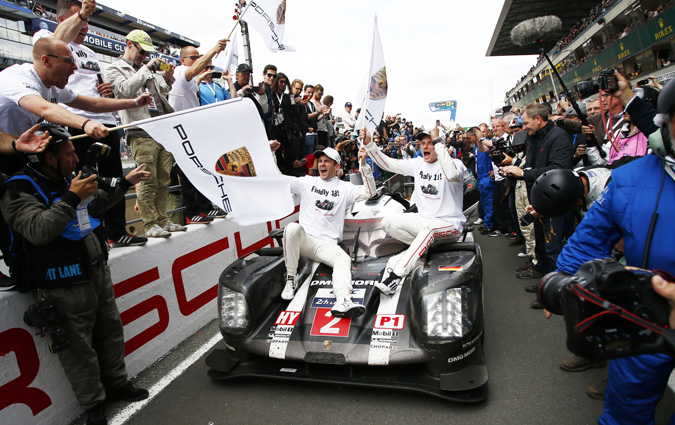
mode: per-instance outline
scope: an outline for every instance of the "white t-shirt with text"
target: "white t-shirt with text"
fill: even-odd
[[[55,86],[47,88],[38,75],[34,68],[32,63],[13,65],[0,73],[0,130],[13,136],[18,137],[32,126],[39,122],[42,118],[19,106],[19,102],[24,96],[35,95],[53,103],[69,103],[75,100],[77,96],[67,85],[63,91]]]
[[[75,73],[69,77],[67,87],[77,94],[90,97],[101,97],[97,87],[99,83],[97,75],[103,76],[104,71],[94,51],[82,44],[79,45],[71,42],[68,45],[71,50],[77,66]],[[116,125],[116,119],[112,113],[100,113],[85,111],[70,107],[66,105],[60,105],[73,113],[104,124]],[[34,34],[32,39],[33,45],[39,39],[53,34],[50,30],[42,29]]]

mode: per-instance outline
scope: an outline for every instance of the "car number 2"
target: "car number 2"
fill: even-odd
[[[340,318],[332,316],[330,309],[326,308],[318,308],[313,322],[310,334],[318,336],[325,336],[348,337],[351,323],[351,318]]]

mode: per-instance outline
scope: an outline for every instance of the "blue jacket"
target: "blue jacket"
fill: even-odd
[[[672,215],[675,210],[675,181],[668,175],[663,176],[664,171],[663,160],[655,155],[648,155],[613,170],[612,180],[602,194],[590,209],[561,253],[557,261],[558,269],[570,274],[576,273],[581,264],[592,259],[609,257],[615,244],[623,237],[627,265],[641,267],[643,255],[652,215],[657,201],[659,189],[663,177],[663,186],[658,205],[658,218],[653,237],[647,269],[662,269],[675,274],[675,227],[672,222]]]

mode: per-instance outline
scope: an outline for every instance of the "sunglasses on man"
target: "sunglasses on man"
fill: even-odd
[[[51,57],[58,58],[62,60],[68,64],[71,65],[75,63],[75,59],[72,57],[61,56],[49,54],[48,54],[45,56]]]

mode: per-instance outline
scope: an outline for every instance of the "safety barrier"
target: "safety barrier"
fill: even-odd
[[[223,269],[235,259],[262,247],[274,246],[274,241],[267,236],[269,232],[297,219],[297,207],[294,214],[281,220],[253,226],[240,227],[230,219],[217,220],[207,225],[190,225],[186,233],[174,233],[170,239],[152,239],[145,246],[113,249],[109,260],[116,298],[124,327],[127,371],[131,377],[138,374],[217,316],[216,300],[218,279]],[[13,292],[0,292],[0,413],[0,424],[46,424],[65,425],[82,413],[56,355],[49,353],[50,336],[34,336],[35,330],[22,322],[24,311],[34,301],[32,295]]]

